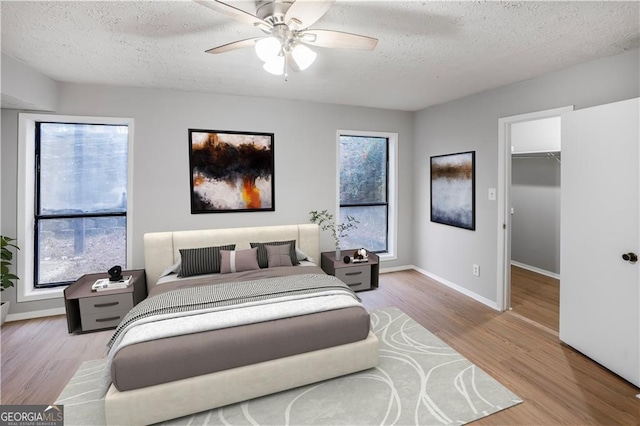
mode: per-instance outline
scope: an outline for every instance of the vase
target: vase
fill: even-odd
[[[340,248],[336,248],[335,253],[335,260],[337,261],[341,260],[341,252]]]
[[[2,301],[0,307],[0,314],[1,312],[0,319],[0,325],[4,324],[6,318],[9,311],[10,303],[9,301]]]

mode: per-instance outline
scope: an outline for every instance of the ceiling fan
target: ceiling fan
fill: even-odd
[[[255,15],[218,0],[193,0],[197,3],[215,11],[223,13],[234,19],[250,24],[262,31],[266,35],[233,42],[209,49],[207,53],[218,54],[253,46],[259,58],[264,61],[263,68],[270,73],[287,77],[287,69],[297,72],[306,69],[313,63],[317,55],[309,46],[329,48],[340,48],[373,50],[378,42],[376,38],[339,31],[309,28],[324,15],[336,0],[255,0],[256,8]]]

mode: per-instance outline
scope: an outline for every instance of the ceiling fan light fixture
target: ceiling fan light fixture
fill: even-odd
[[[271,60],[264,63],[263,69],[272,74],[277,75],[283,75],[284,71],[285,64],[285,60],[284,56],[276,56]]]
[[[262,61],[266,63],[272,61],[280,55],[282,48],[282,44],[277,37],[271,36],[258,40],[255,44],[255,50],[257,55]]]
[[[312,33],[306,32],[300,32],[298,35],[301,41],[306,42],[313,43],[316,41],[317,37],[317,35]]]
[[[291,53],[298,66],[300,70],[304,70],[308,68],[315,60],[317,56],[316,52],[310,49],[306,45],[298,44],[293,48]]]
[[[258,57],[264,62],[263,68],[271,74],[284,75],[286,82],[288,71],[298,72],[306,69],[313,64],[318,55],[306,45],[313,47],[373,50],[378,42],[376,38],[341,31],[309,28],[316,23],[337,0],[254,0],[257,12],[253,14],[226,3],[228,0],[192,0],[199,4],[227,15],[239,21],[247,23],[264,32],[265,36],[239,40],[206,50],[207,53],[217,54],[253,46]]]

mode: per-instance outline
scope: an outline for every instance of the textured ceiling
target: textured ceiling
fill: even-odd
[[[203,53],[207,49],[236,40],[263,35],[259,30],[190,1],[160,1],[50,2],[4,1],[0,3],[2,52],[57,81],[125,86],[164,88],[203,92],[272,97],[406,110],[415,110],[514,82],[524,80],[586,61],[619,53],[640,46],[640,2],[596,2],[410,1],[338,1],[312,28],[339,30],[380,38],[374,51],[357,51],[317,48],[317,61],[303,73],[290,73],[288,81],[265,72],[251,48],[217,55]],[[253,14],[256,8],[251,1],[228,2]]]

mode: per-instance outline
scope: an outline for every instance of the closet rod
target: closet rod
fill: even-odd
[[[525,159],[530,158],[552,158],[561,163],[561,159],[560,152],[540,152],[536,153],[512,153],[512,158],[521,158]]]

